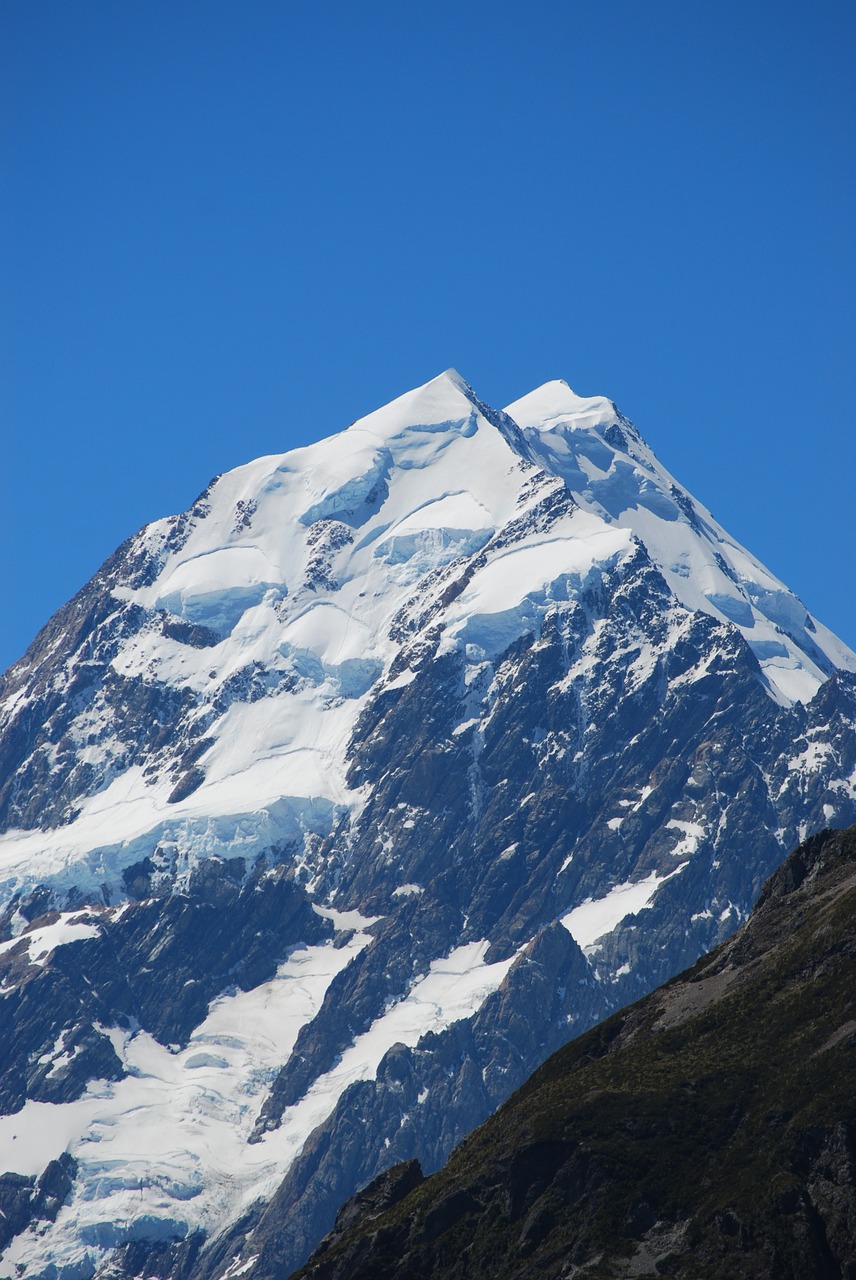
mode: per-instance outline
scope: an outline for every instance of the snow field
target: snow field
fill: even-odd
[[[249,1192],[280,1177],[281,1144],[277,1134],[254,1146],[247,1142],[271,1079],[287,1058],[301,1027],[317,1013],[331,979],[371,940],[368,934],[357,932],[341,948],[330,944],[297,949],[269,981],[251,991],[218,998],[184,1050],[172,1052],[144,1031],[103,1028],[129,1074],[118,1082],[95,1081],[79,1101],[63,1104],[28,1102],[19,1114],[0,1118],[0,1167],[25,1174],[40,1173],[49,1161],[68,1149],[80,1164],[73,1195],[40,1246],[40,1264],[92,1263],[98,1253],[141,1231],[149,1238],[181,1236],[198,1226],[215,1231]],[[18,1236],[3,1256],[0,1275],[14,1276],[16,1264],[32,1255],[32,1236]]]
[[[182,1238],[197,1227],[214,1233],[253,1202],[271,1195],[314,1128],[328,1116],[349,1084],[373,1077],[382,1057],[395,1042],[413,1046],[426,1031],[440,1031],[457,1019],[470,1016],[501,983],[516,957],[490,965],[484,963],[488,942],[467,943],[434,962],[403,999],[393,1005],[347,1049],[336,1066],[317,1080],[299,1103],[285,1112],[281,1126],[252,1145],[247,1142],[273,1074],[287,1059],[301,1027],[317,1013],[330,981],[371,939],[358,931],[341,948],[331,944],[299,948],[279,969],[275,978],[252,991],[218,998],[184,1050],[172,1052],[142,1030],[99,1029],[110,1038],[129,1075],[119,1082],[94,1082],[79,1101],[60,1105],[29,1101],[17,1115],[0,1118],[0,1167],[33,1175],[66,1149],[80,1165],[72,1198],[39,1240],[39,1266],[90,1273],[106,1251],[131,1238]],[[32,1235],[25,1233],[12,1242],[0,1262],[0,1276],[15,1277],[17,1264],[34,1260]],[[339,926],[359,915],[319,909]]]

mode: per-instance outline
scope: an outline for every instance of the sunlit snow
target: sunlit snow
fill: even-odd
[[[85,914],[79,911],[62,913],[53,923],[29,930],[24,934],[5,942],[0,943],[0,953],[17,947],[23,943],[27,945],[29,961],[34,962],[42,962],[58,947],[74,942],[97,936],[100,931],[97,925],[90,920],[84,918]]]
[[[561,922],[581,948],[591,947],[597,940],[614,929],[627,916],[636,914],[650,906],[658,888],[670,876],[661,876],[652,871],[645,879],[615,886],[604,897],[597,899],[588,898],[561,918]]]
[[[369,941],[368,935],[358,932],[341,948],[331,944],[297,949],[272,980],[251,991],[218,998],[184,1050],[173,1053],[144,1032],[104,1028],[130,1075],[117,1083],[95,1082],[78,1102],[54,1105],[29,1101],[18,1114],[0,1118],[0,1165],[7,1170],[33,1175],[64,1150],[70,1150],[80,1164],[73,1195],[40,1246],[39,1268],[61,1259],[63,1267],[92,1264],[103,1250],[130,1239],[183,1237],[191,1229],[215,1230],[259,1197],[270,1196],[311,1132],[331,1111],[348,1085],[373,1076],[383,1055],[395,1042],[414,1046],[421,1036],[472,1014],[505,977],[515,957],[485,965],[486,941],[463,945],[432,963],[428,973],[346,1050],[335,1067],[318,1079],[298,1104],[285,1112],[281,1126],[253,1145],[247,1142],[273,1074],[288,1057],[300,1028],[317,1012],[332,977]],[[24,1233],[13,1242],[0,1261],[0,1275],[13,1277],[17,1263],[32,1261],[32,1237]],[[332,913],[340,925],[358,913]]]
[[[94,1082],[79,1101],[55,1105],[29,1101],[18,1114],[0,1118],[0,1166],[13,1172],[38,1173],[59,1153],[69,1149],[80,1163],[73,1196],[51,1230],[48,1254],[61,1255],[66,1266],[80,1241],[107,1248],[133,1235],[135,1229],[156,1238],[160,1221],[163,1234],[184,1234],[188,1223],[214,1228],[245,1194],[277,1177],[283,1150],[277,1135],[257,1146],[246,1143],[273,1075],[287,1058],[300,1028],[317,1012],[330,981],[370,939],[357,932],[345,946],[312,946],[296,950],[272,979],[251,991],[218,998],[184,1050],[174,1053],[145,1032],[104,1028],[130,1075],[118,1082]],[[33,1244],[24,1234],[4,1254],[0,1274],[13,1275],[16,1261],[26,1261]]]

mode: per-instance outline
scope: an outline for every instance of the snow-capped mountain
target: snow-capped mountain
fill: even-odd
[[[328,1228],[341,1201],[385,1166],[414,1155],[430,1170],[555,1047],[684,966],[739,924],[769,871],[810,830],[856,821],[856,657],[661,467],[632,425],[605,398],[581,399],[558,381],[494,412],[451,370],[315,446],[253,462],[214,480],[186,514],[153,523],[123,545],[2,679],[0,719],[1,1097],[0,1206],[7,1213],[0,1274],[90,1276],[100,1267],[137,1275],[156,1252],[161,1275],[288,1275]]]

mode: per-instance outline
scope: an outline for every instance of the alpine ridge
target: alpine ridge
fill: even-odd
[[[524,1280],[582,1276],[597,1280],[666,1275],[685,1280],[816,1280],[852,1276],[856,1267],[856,1020],[852,1019],[856,953],[856,830],[819,833],[794,852],[768,882],[749,920],[736,935],[691,969],[558,1052],[425,1183],[415,1161],[388,1171],[341,1209],[334,1233],[324,1241],[300,1280]]]
[[[151,1273],[197,1280],[286,1275],[306,1259],[349,1195],[396,1162],[416,1158],[430,1172],[556,1048],[695,960],[741,924],[764,881],[789,849],[815,830],[856,822],[856,657],[663,469],[633,426],[607,398],[581,398],[556,381],[496,412],[451,370],[315,445],[253,462],[214,479],[186,513],[155,522],[127,541],[44,629],[0,683],[0,1156],[20,1204],[0,1275],[70,1279]],[[48,1203],[37,1189],[60,1158],[64,1195]]]

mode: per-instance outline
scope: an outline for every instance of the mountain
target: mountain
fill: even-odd
[[[582,399],[557,381],[496,412],[451,371],[312,447],[256,461],[213,480],[187,513],[151,524],[126,542],[43,630],[0,687],[0,1167],[18,1180],[0,1274],[82,1280],[98,1271],[183,1277],[282,1276],[305,1260],[349,1195],[395,1163],[415,1157],[430,1172],[557,1047],[685,967],[740,926],[766,877],[806,834],[856,821],[856,657],[661,467],[630,422],[605,398]]]
[[[528,1280],[533,1276],[610,1278],[664,1275],[687,1280],[824,1280],[856,1273],[856,830],[818,834],[796,850],[766,884],[754,913],[736,935],[691,969],[559,1051],[426,1182],[414,1161],[389,1171],[342,1209],[336,1228],[301,1275],[306,1280]]]

